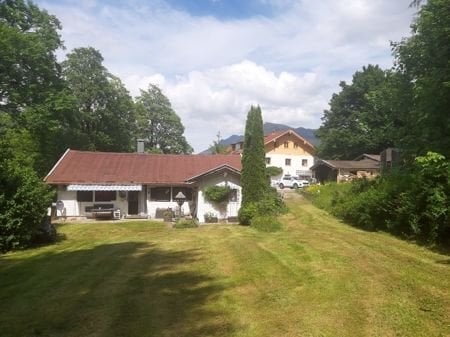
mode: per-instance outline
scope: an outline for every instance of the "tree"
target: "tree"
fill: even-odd
[[[378,66],[369,65],[353,75],[352,83],[340,82],[341,92],[332,96],[330,103],[330,109],[324,111],[323,122],[317,132],[320,142],[318,153],[321,157],[333,159],[353,159],[363,153],[379,153],[387,147],[393,146],[395,142],[395,129],[401,122],[397,117],[398,111],[406,108],[396,103],[399,101],[398,96],[402,91],[398,89],[402,79],[397,73],[381,70]],[[400,86],[402,90],[408,86]]]
[[[244,149],[242,157],[242,173],[241,177],[242,193],[242,206],[244,207],[248,204],[258,202],[264,198],[269,188],[269,184],[266,175],[263,124],[260,106],[254,107],[253,105],[247,115],[244,140]]]
[[[394,54],[398,71],[408,78],[412,87],[413,97],[412,107],[405,116],[405,136],[402,140],[401,146],[410,153],[411,157],[418,155],[423,155],[429,151],[437,152],[450,157],[450,54],[450,0],[429,0],[419,9],[418,16],[412,25],[412,36],[394,45]]]
[[[59,33],[61,27],[57,18],[40,9],[32,3],[21,0],[0,2],[0,138],[10,147],[14,147],[13,156],[27,158],[27,165],[32,165],[40,176],[49,170],[51,164],[61,155],[61,147],[65,146],[62,136],[66,130],[68,112],[71,111],[71,102],[64,88],[64,83],[61,77],[60,66],[56,60],[55,51],[63,46]]]
[[[209,151],[213,154],[227,154],[228,152],[228,146],[222,143],[221,135],[220,134],[220,130],[217,135],[217,140],[213,141],[213,144],[209,147]]]
[[[132,99],[119,78],[115,77],[102,65],[103,58],[100,52],[91,47],[86,48],[77,48],[67,55],[67,59],[62,64],[64,78],[76,103],[76,111],[74,112],[72,129],[73,139],[72,145],[78,149],[108,151],[130,151],[132,145],[131,141],[133,136],[135,119]]]
[[[193,149],[188,143],[183,135],[184,128],[179,117],[172,108],[169,100],[156,85],[150,84],[148,90],[141,90],[141,94],[136,101],[137,125],[137,134],[138,138],[146,139],[151,152],[172,153],[178,154],[183,153],[192,153]]]
[[[42,103],[47,99],[48,93],[60,88],[60,67],[56,60],[55,51],[63,46],[58,30],[62,28],[57,18],[40,9],[34,4],[20,0],[8,0],[0,2],[0,105],[2,113],[8,113],[16,119],[26,107]]]

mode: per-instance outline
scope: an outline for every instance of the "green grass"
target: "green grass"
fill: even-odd
[[[292,211],[281,218],[284,230],[274,233],[264,233],[248,227],[221,225],[212,225],[183,230],[171,229],[160,223],[145,222],[65,224],[57,228],[66,238],[55,245],[6,254],[0,257],[0,336],[308,336],[450,336],[450,258],[382,233],[365,232],[341,223],[296,195],[288,202]]]

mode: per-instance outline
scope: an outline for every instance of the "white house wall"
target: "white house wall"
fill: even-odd
[[[217,175],[208,177],[201,181],[199,185],[198,198],[198,207],[197,216],[200,222],[205,222],[205,213],[212,213],[220,219],[225,219],[228,217],[236,217],[238,213],[241,203],[241,188],[239,178],[234,175],[228,174],[225,178],[222,173]],[[205,200],[204,195],[204,191],[206,187],[215,185],[222,186],[228,185],[232,189],[237,189],[237,202],[228,202],[226,208],[221,209],[220,207]]]
[[[64,211],[57,211],[57,216],[80,217],[84,217],[87,215],[85,211],[85,207],[94,205],[94,203],[103,203],[114,204],[113,208],[118,208],[121,210],[121,214],[127,214],[128,210],[128,203],[126,199],[127,198],[121,199],[117,193],[117,198],[115,201],[105,202],[94,202],[96,201],[88,202],[77,202],[77,191],[67,191],[64,186],[59,186],[57,193],[57,199],[64,203]]]

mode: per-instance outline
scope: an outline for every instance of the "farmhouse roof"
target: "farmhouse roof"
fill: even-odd
[[[93,152],[69,150],[61,158],[45,178],[46,182],[50,184],[90,184],[94,183],[111,184],[125,184],[129,183],[146,184],[184,184],[201,175],[218,170],[223,167],[229,168],[233,171],[240,172],[241,168],[241,157],[237,155],[180,155],[133,153]]]
[[[346,161],[340,160],[319,160],[315,165],[310,168],[314,169],[320,166],[324,165],[334,169],[358,169],[362,170],[367,169],[379,169],[380,165],[379,162],[369,159],[365,159],[361,160]]]
[[[380,162],[381,156],[378,154],[363,154],[354,159],[355,160],[359,160],[368,159]]]
[[[298,139],[298,140],[311,149],[311,151],[314,151],[314,145],[313,145],[304,138],[298,134],[298,133],[291,129],[286,130],[276,131],[269,134],[264,137],[264,144],[266,145],[272,142],[274,142],[279,138],[285,135],[292,135]]]

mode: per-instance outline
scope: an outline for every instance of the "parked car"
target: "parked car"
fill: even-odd
[[[295,177],[295,176],[286,175],[282,177],[282,178],[277,184],[280,189],[284,189],[285,187],[290,188],[296,189],[303,186],[302,182]]]

